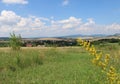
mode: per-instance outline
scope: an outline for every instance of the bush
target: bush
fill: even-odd
[[[21,36],[19,35],[20,36],[16,36],[14,32],[12,33],[10,33],[10,47],[14,50],[20,50],[22,42],[21,40]]]

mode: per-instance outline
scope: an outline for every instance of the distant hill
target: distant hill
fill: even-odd
[[[117,34],[111,35],[100,34],[86,35],[79,34],[73,35],[62,36],[56,37],[36,37],[24,38],[21,39],[25,40],[29,39],[33,40],[38,39],[51,38],[63,39],[70,38],[74,38],[72,39],[76,38],[80,38],[78,37],[85,39],[91,38],[89,39],[96,38],[120,38],[120,33],[115,33]],[[0,40],[9,40],[9,37],[0,37]]]
[[[112,36],[120,36],[120,33],[117,33]]]
[[[9,37],[0,37],[0,40],[9,40]]]
[[[69,38],[73,38],[84,37],[82,38],[87,37],[106,37],[108,35],[102,34],[96,34],[90,35],[86,35],[76,34],[78,35],[74,35],[62,36],[60,37]]]

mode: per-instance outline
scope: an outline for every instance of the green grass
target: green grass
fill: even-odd
[[[120,45],[117,43],[107,43],[104,45],[98,45],[94,47],[98,48],[96,49],[103,52],[104,53],[110,54],[111,63],[115,68],[116,66],[117,71],[119,71],[120,73],[120,67],[119,69],[120,65]]]
[[[32,48],[22,49],[22,50],[18,52],[16,51],[12,51],[8,49],[1,49],[0,52],[0,84],[106,84],[106,78],[99,68],[95,66],[91,63],[92,56],[82,48],[80,47],[74,47],[66,48],[62,47],[64,48]]]

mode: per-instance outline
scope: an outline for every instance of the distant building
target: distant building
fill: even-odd
[[[27,47],[32,47],[32,44],[31,43],[27,43],[26,46]]]

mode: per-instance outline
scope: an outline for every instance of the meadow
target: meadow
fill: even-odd
[[[103,72],[102,74],[100,68],[92,64],[91,59],[92,61],[93,56],[89,53],[81,46],[76,46],[78,47],[36,47],[22,48],[22,49],[18,51],[14,51],[9,48],[0,48],[0,84],[109,84],[107,80],[106,81],[106,77]],[[106,43],[108,44],[102,45],[95,45],[98,51],[103,51],[103,53],[109,53],[111,57],[110,56],[111,60],[110,61],[112,65],[114,65],[117,71],[117,73],[120,73],[120,45],[116,43],[115,44]]]

